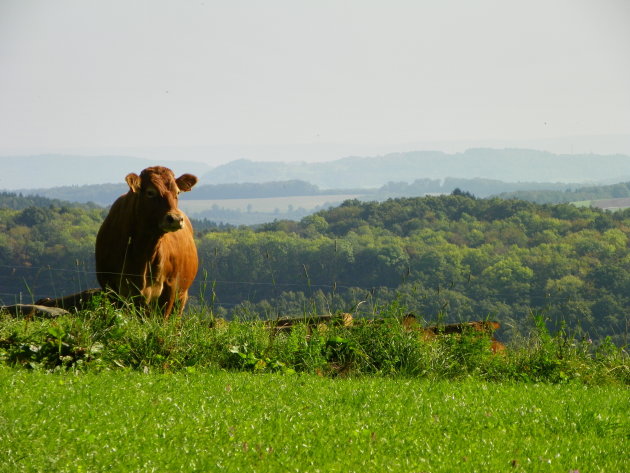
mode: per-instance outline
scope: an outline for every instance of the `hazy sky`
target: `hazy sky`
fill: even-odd
[[[630,0],[421,0],[407,1],[333,0],[197,1],[175,0],[0,0],[0,153],[39,151],[199,147],[225,145],[241,146],[318,144],[399,146],[406,143],[499,140],[524,140],[585,135],[630,134]]]

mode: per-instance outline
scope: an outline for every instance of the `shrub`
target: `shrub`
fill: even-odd
[[[627,352],[607,340],[595,347],[589,340],[572,337],[563,329],[551,335],[541,314],[533,316],[530,334],[513,341],[505,352],[494,354],[490,349],[490,339],[472,331],[456,335],[439,334],[429,340],[423,331],[406,328],[400,322],[401,308],[396,305],[380,309],[380,318],[372,320],[357,320],[353,327],[296,324],[288,331],[277,331],[261,320],[254,319],[226,322],[213,318],[211,313],[200,311],[164,321],[161,317],[134,311],[116,309],[105,302],[90,310],[52,320],[20,320],[0,315],[0,363],[26,369],[59,370],[88,370],[119,369],[171,371],[206,369],[247,370],[256,372],[311,373],[327,376],[374,375],[457,379],[471,377],[492,380],[538,382],[630,383],[630,371]]]

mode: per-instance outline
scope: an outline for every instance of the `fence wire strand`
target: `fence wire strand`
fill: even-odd
[[[50,266],[42,266],[38,267],[13,265],[0,265],[0,302],[13,304],[17,301],[28,301],[32,302],[44,297],[61,297],[66,295],[80,292],[85,289],[99,287],[95,270],[88,270],[84,263],[82,269],[64,268],[57,268]],[[392,286],[383,284],[367,287],[336,281],[329,283],[314,282],[305,280],[296,282],[260,281],[248,281],[226,280],[211,278],[206,281],[201,281],[198,276],[195,282],[198,294],[190,294],[204,300],[218,286],[242,286],[276,288],[281,292],[266,296],[266,298],[277,297],[283,290],[302,289],[306,292],[317,290],[336,292],[340,290],[357,290],[369,292],[380,289],[394,291],[399,290],[401,286]],[[540,295],[531,294],[528,297],[531,302],[537,301],[549,304],[557,304],[567,302],[572,299],[562,296],[555,296],[550,294]],[[484,295],[484,299],[496,302],[503,302],[508,298],[513,297],[512,293],[493,292],[492,294]],[[421,282],[417,281],[418,286],[422,287],[425,291],[431,291],[438,296],[445,291],[451,291],[452,286],[434,287],[421,286]],[[16,277],[21,280],[24,290],[17,293],[4,290],[8,285],[8,281],[14,282],[11,286],[15,287]],[[68,294],[57,294],[56,282],[68,285],[74,284],[74,289],[69,291],[63,290]],[[233,307],[249,300],[244,299],[239,301],[224,301],[216,302],[216,306]],[[457,291],[469,300],[474,298],[462,291]],[[578,300],[589,303],[597,301],[592,299],[581,298]],[[143,277],[139,274],[128,274],[129,277]],[[400,281],[404,283],[413,285],[414,281]],[[41,291],[51,290],[52,294],[45,294]],[[37,282],[49,277],[51,281]],[[200,292],[206,287],[205,293]]]

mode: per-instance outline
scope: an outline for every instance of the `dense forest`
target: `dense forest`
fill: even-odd
[[[348,201],[338,207],[307,216],[300,221],[277,221],[256,227],[220,227],[207,222],[194,222],[202,268],[192,291],[194,303],[211,307],[218,316],[273,316],[319,312],[353,311],[356,315],[376,315],[382,305],[394,303],[429,322],[493,318],[502,322],[507,336],[517,333],[534,313],[543,314],[558,325],[595,340],[608,335],[618,344],[626,344],[630,306],[630,209],[613,213],[567,205],[541,205],[520,200],[480,199],[458,189],[450,195],[387,200],[383,203]],[[49,202],[23,208],[17,204],[18,196],[0,195],[0,297],[3,303],[26,302],[41,296],[63,295],[96,285],[93,270],[93,244],[105,209],[70,206]]]

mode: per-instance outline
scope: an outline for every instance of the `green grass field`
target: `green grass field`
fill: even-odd
[[[593,201],[589,200],[586,200],[582,201],[575,201],[570,203],[578,207],[589,207],[591,206]]]
[[[126,371],[78,374],[51,374],[13,370],[0,368],[0,471],[7,472],[221,471],[274,472],[486,472],[629,472],[629,442],[628,391],[626,387],[571,384],[489,383],[477,380],[439,381],[369,377],[354,379],[330,379],[309,375],[252,374],[205,371],[170,374],[148,374]]]
[[[52,319],[20,319],[0,314],[0,472],[267,472],[621,472],[630,471],[629,450],[630,367],[626,350],[604,341],[596,347],[587,340],[575,340],[564,332],[549,334],[542,316],[534,317],[531,333],[512,341],[505,352],[492,354],[489,339],[472,332],[427,340],[420,331],[408,330],[399,322],[400,308],[393,305],[381,320],[357,322],[354,327],[295,325],[291,331],[277,332],[258,319],[227,322],[213,319],[207,311],[169,319],[116,309],[104,303],[93,310]]]

